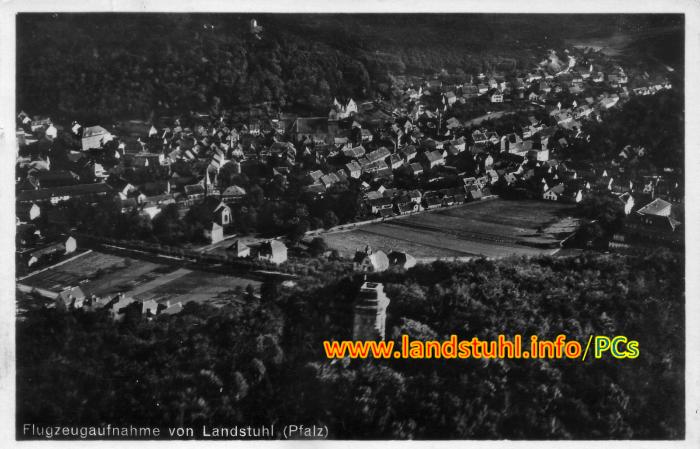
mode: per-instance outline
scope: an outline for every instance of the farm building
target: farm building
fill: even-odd
[[[357,251],[353,260],[353,266],[356,271],[369,272],[380,272],[389,268],[389,260],[386,254],[381,251],[373,251],[370,246],[366,246],[363,251]]]

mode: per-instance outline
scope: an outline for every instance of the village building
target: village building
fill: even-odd
[[[83,132],[81,142],[82,150],[87,151],[91,149],[98,149],[102,148],[104,144],[115,138],[112,134],[104,128],[100,126],[91,126],[83,129]]]
[[[442,152],[437,150],[433,151],[427,151],[423,154],[425,165],[429,168],[433,168],[438,166],[445,165],[445,160]]]
[[[360,251],[358,250],[355,255],[353,261],[353,266],[354,270],[364,272],[378,272],[385,271],[389,266],[389,260],[386,254],[382,251],[373,251],[370,246],[366,246],[364,250]]]
[[[75,309],[82,308],[87,298],[83,290],[78,286],[70,287],[63,290],[57,295],[55,299],[56,307],[60,309]]]
[[[251,248],[239,240],[235,240],[233,244],[229,245],[226,249],[227,253],[229,253],[238,258],[249,257],[251,253]]]
[[[257,255],[258,259],[268,261],[278,265],[287,261],[287,246],[282,242],[274,239],[265,241],[259,244],[257,248]]]
[[[391,251],[388,256],[390,265],[395,266],[399,266],[405,269],[411,268],[415,266],[417,262],[415,258],[409,254],[404,252],[396,251]]]
[[[43,202],[48,202],[54,205],[61,201],[65,201],[74,198],[79,198],[85,202],[90,203],[96,202],[101,198],[106,197],[113,193],[112,189],[109,185],[102,183],[96,183],[92,184],[81,184],[69,186],[62,186],[49,189],[27,190],[21,190],[17,193],[16,198],[18,204],[35,203],[39,204]]]

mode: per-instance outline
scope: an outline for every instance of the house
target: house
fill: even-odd
[[[125,309],[133,303],[135,302],[135,299],[131,297],[127,297],[122,294],[120,294],[115,300],[112,304],[109,311],[112,316],[113,320],[121,320],[124,316]]]
[[[518,134],[514,133],[509,134],[505,135],[501,138],[500,143],[500,150],[503,152],[510,151],[511,147],[513,147],[518,144],[522,143],[522,138]]]
[[[41,210],[40,206],[33,202],[32,203],[18,204],[16,207],[16,214],[17,220],[21,223],[27,223],[36,219],[41,216]]]
[[[479,200],[483,199],[483,191],[475,185],[470,187],[465,186],[465,191],[468,199],[472,201]]]
[[[410,172],[412,176],[418,176],[422,174],[424,170],[422,165],[420,163],[414,162],[416,163],[412,163],[408,166],[409,172]]]
[[[223,227],[230,225],[232,222],[231,208],[223,202],[213,197],[209,197],[202,203],[203,207],[203,212],[206,214],[207,218]]]
[[[183,310],[183,306],[181,302],[179,302],[172,304],[172,305],[168,303],[166,304],[166,308],[161,311],[160,313],[166,315],[173,315],[179,313]]]
[[[339,182],[346,182],[348,181],[348,177],[346,173],[343,169],[340,169],[336,171],[335,174],[339,180]]]
[[[565,188],[564,184],[560,183],[546,191],[543,195],[543,199],[550,201],[560,201],[563,196]]]
[[[126,199],[121,199],[120,204],[121,209],[120,209],[122,214],[128,213],[130,211],[134,209],[137,209],[139,204],[136,198],[124,198]]]
[[[194,184],[190,185],[185,185],[184,188],[185,195],[191,200],[194,200],[202,198],[205,196],[205,187],[201,184]]]
[[[395,216],[394,215],[394,213],[393,208],[387,208],[383,209],[380,209],[379,212],[379,216],[383,219],[384,219]]]
[[[365,155],[366,151],[364,147],[362,145],[358,145],[360,146],[349,148],[347,148],[343,150],[343,155],[346,157],[353,159],[357,159]]]
[[[211,225],[204,230],[204,235],[212,244],[222,241],[224,237],[223,228],[222,226],[215,222],[212,222]]]
[[[404,215],[420,211],[420,206],[418,202],[414,202],[409,195],[405,195],[396,199],[396,212],[401,215]]]
[[[448,105],[450,106],[454,104],[457,100],[457,97],[454,92],[450,91],[449,91],[444,94],[444,97],[443,102]]]
[[[492,93],[490,97],[490,102],[493,103],[503,103],[504,99],[504,98],[503,94],[499,91],[495,91],[497,92]]]
[[[398,251],[393,251],[389,253],[388,257],[390,265],[395,266],[399,266],[405,269],[411,268],[415,266],[417,262],[414,257],[406,253]]]
[[[362,173],[362,168],[358,162],[356,161],[352,161],[349,163],[344,165],[347,171],[349,176],[356,179],[360,177]]]
[[[422,197],[422,193],[418,190],[412,190],[408,192],[408,195],[411,200],[412,201],[418,204],[420,204]]]
[[[382,210],[390,210],[394,207],[391,198],[383,197],[370,200],[369,202],[371,209],[371,214],[380,214]]]
[[[144,316],[153,316],[157,315],[159,306],[158,302],[152,299],[150,299],[141,303],[141,314]]]
[[[278,240],[268,240],[258,245],[258,259],[268,261],[278,265],[287,261],[287,248],[285,244]]]
[[[42,188],[48,188],[73,185],[78,184],[79,176],[74,172],[66,170],[55,170],[51,171],[42,171],[28,177],[28,178],[37,189]]]
[[[366,155],[371,164],[378,161],[383,160],[390,156],[390,151],[385,147],[381,147],[376,150],[371,152]]]
[[[39,262],[43,257],[58,257],[74,253],[77,249],[77,243],[74,237],[69,236],[64,240],[48,244],[30,252],[28,257],[27,266],[31,266]]]
[[[445,164],[445,160],[442,152],[436,150],[432,151],[423,153],[424,159],[426,163],[429,168],[433,168]]]
[[[442,205],[445,206],[451,206],[455,204],[455,198],[453,194],[448,191],[443,194],[442,201]]]
[[[516,177],[516,172],[508,172],[503,175],[503,178],[506,182],[509,185],[516,182],[518,179],[517,175]]]
[[[399,168],[403,165],[404,161],[403,160],[399,154],[394,153],[389,156],[389,158],[388,163],[392,170],[398,169]]]
[[[311,185],[312,184],[319,182],[321,178],[324,174],[323,171],[319,170],[315,170],[308,173],[308,181]]]
[[[417,151],[416,147],[412,145],[407,145],[402,151],[403,158],[405,162],[409,163],[411,160],[415,159],[417,155]]]
[[[442,199],[437,195],[432,194],[434,195],[427,195],[423,197],[423,207],[428,210],[434,209],[438,208],[442,206]]]
[[[521,141],[516,143],[509,146],[509,153],[515,154],[523,157],[527,156],[529,152],[533,150],[533,140],[527,140]]]
[[[246,192],[241,186],[233,185],[226,188],[221,194],[221,199],[224,203],[229,204],[237,203],[241,201],[246,196]]]
[[[17,192],[16,199],[18,204],[35,203],[49,202],[54,205],[61,201],[64,201],[73,198],[79,198],[86,202],[94,203],[100,198],[105,197],[113,192],[112,188],[108,185],[103,183],[96,183],[92,184],[82,184],[70,186],[55,187],[50,189],[24,190]]]
[[[62,255],[66,254],[65,244],[59,242],[43,246],[28,253],[26,260],[27,267],[31,267],[39,263],[44,259],[49,259],[62,256]]]
[[[601,100],[600,103],[601,106],[606,109],[610,109],[611,108],[617,104],[619,100],[619,97],[608,97]]]
[[[100,126],[93,126],[91,127],[84,128],[81,142],[82,150],[86,151],[90,149],[100,149],[106,143],[114,138],[110,132]]]
[[[323,175],[320,180],[321,184],[327,189],[334,184],[340,181],[340,180],[337,175],[333,172],[331,172],[331,173]]]
[[[638,239],[643,242],[660,242],[674,245],[678,245],[682,243],[684,238],[681,228],[681,223],[669,215],[657,215],[653,213],[631,214],[631,217],[626,221],[625,228],[626,232],[630,237]],[[665,209],[660,211],[665,214]]]
[[[490,170],[486,170],[486,175],[489,179],[490,184],[494,184],[498,181],[499,177],[498,172],[492,169],[488,169]]]
[[[618,198],[622,203],[624,205],[624,209],[625,215],[629,215],[633,209],[635,202],[635,201],[631,193],[627,192],[619,195]]]
[[[318,141],[323,143],[329,134],[329,121],[327,117],[298,117],[294,122],[292,126],[292,132],[297,142],[301,142],[307,140],[310,142]]]
[[[451,141],[450,142],[450,147],[455,149],[459,153],[465,151],[466,147],[466,141],[463,136],[459,138]]]
[[[453,117],[450,118],[445,121],[446,125],[447,130],[453,130],[457,129],[461,127],[461,123],[460,122],[457,118]]]
[[[486,144],[489,140],[489,139],[486,135],[486,134],[478,130],[477,130],[472,133],[472,140],[473,140],[475,144]]]
[[[391,169],[384,160],[380,160],[375,162],[367,164],[364,168],[364,173],[371,173],[375,174],[375,178],[380,178],[386,176],[391,177],[392,173]]]
[[[76,286],[67,288],[59,293],[55,300],[57,308],[64,309],[74,308],[76,309],[81,308],[84,304],[86,299],[86,295],[81,288]]]
[[[274,142],[269,149],[271,155],[286,162],[290,165],[294,165],[296,158],[296,150],[293,144],[289,142]]]
[[[384,187],[380,187],[378,190],[374,191],[370,191],[365,194],[365,198],[367,201],[371,201],[380,198],[384,198],[383,191],[380,190]]]
[[[671,203],[659,198],[657,198],[637,211],[637,215],[652,215],[662,217],[671,217],[672,207]]]
[[[384,252],[380,251],[373,252],[370,246],[366,246],[364,251],[357,251],[353,260],[353,266],[354,270],[364,272],[379,272],[384,271],[389,268],[389,260],[387,256]]]
[[[231,245],[226,248],[227,253],[231,253],[235,257],[241,258],[245,257],[249,257],[251,252],[250,247],[249,247],[239,240],[237,240]]]

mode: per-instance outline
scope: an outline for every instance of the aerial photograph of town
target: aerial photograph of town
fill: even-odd
[[[15,136],[15,247],[16,405],[16,440],[195,440],[224,439],[437,440],[682,440],[686,437],[685,244],[685,16],[681,14],[411,14],[408,10],[391,14],[263,13],[25,13],[16,14],[16,127],[4,130]],[[355,342],[392,343],[388,353],[339,351]]]

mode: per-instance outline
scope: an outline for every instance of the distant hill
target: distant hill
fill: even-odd
[[[323,113],[333,96],[367,98],[388,91],[396,74],[432,74],[442,69],[472,73],[495,70],[502,61],[527,70],[549,48],[562,48],[565,39],[606,36],[616,33],[682,25],[682,16],[607,15],[361,14],[357,15],[299,14],[22,14],[18,16],[17,108],[59,119],[108,120],[149,116],[150,112],[175,113],[212,108],[233,108],[243,112],[256,105],[273,110],[286,109]],[[255,18],[262,29],[257,38],[251,31],[250,20]]]

